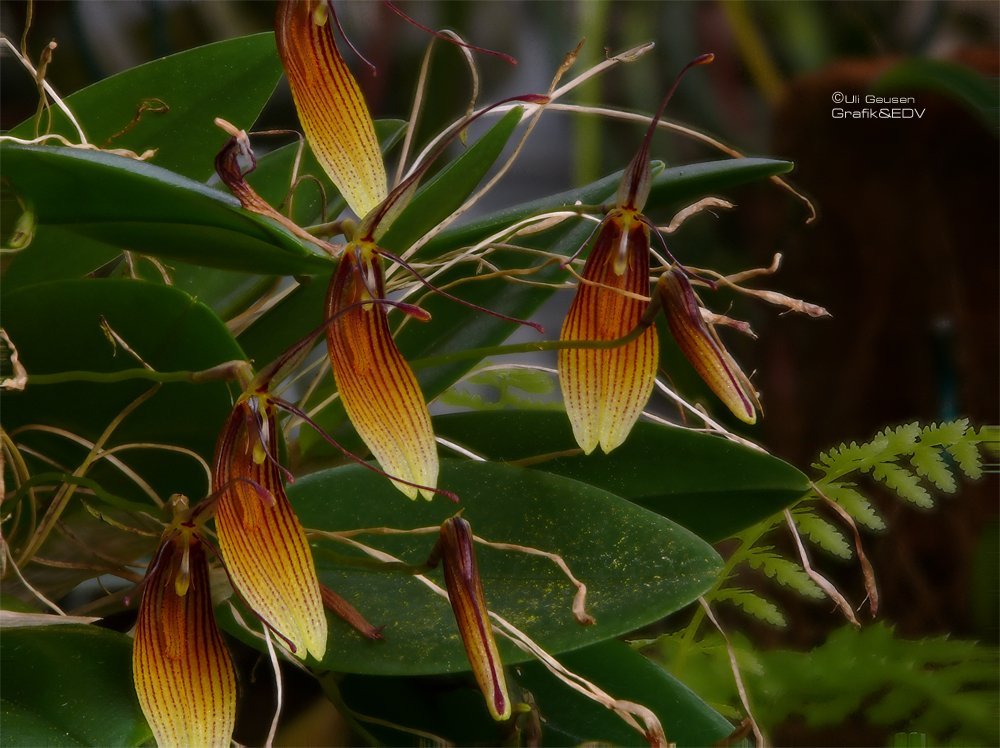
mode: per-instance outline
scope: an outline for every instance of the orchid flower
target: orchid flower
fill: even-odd
[[[681,71],[650,124],[640,148],[623,175],[614,207],[607,213],[596,231],[596,237],[582,274],[582,279],[563,325],[560,338],[564,341],[610,341],[625,337],[642,324],[650,302],[649,264],[651,235],[658,229],[642,212],[651,187],[649,147],[660,118],[682,75],[692,66],[712,62],[712,54],[698,57]],[[620,346],[596,349],[573,347],[559,351],[558,368],[566,408],[577,442],[587,455],[599,445],[605,453],[619,446],[627,437],[651,396],[658,367],[659,344],[655,328],[648,326],[635,338]],[[706,357],[726,355],[716,336],[712,345],[681,344],[702,375],[723,368],[736,380],[738,368],[729,356],[725,365],[709,363]],[[664,284],[664,296],[660,300],[676,336],[690,327],[690,317],[677,318],[683,305],[676,301],[676,280]],[[755,397],[744,375],[743,399],[733,411],[744,420],[752,417]],[[703,322],[699,333],[685,336],[689,342],[711,334]],[[722,399],[733,408],[734,398],[728,396]],[[712,386],[714,374],[706,379]]]
[[[205,518],[197,508],[189,509],[186,497],[173,496],[174,519],[164,532],[159,546],[148,567],[137,621],[133,651],[133,675],[139,702],[159,746],[229,746],[235,723],[237,695],[235,671],[230,657],[214,619],[206,547],[201,525]]]
[[[277,457],[275,405],[265,386],[250,388],[237,402],[218,439],[213,468],[213,487],[218,496],[215,517],[220,552],[232,584],[252,610],[303,660],[309,654],[320,660],[326,652],[327,624],[313,558],[303,529],[286,496]]]

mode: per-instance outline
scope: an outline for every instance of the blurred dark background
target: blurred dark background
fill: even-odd
[[[699,53],[713,51],[716,63],[687,77],[667,115],[713,135],[744,153],[794,160],[791,182],[815,202],[819,218],[807,226],[804,206],[774,185],[761,184],[730,194],[738,209],[718,216],[700,215],[671,239],[671,249],[682,261],[727,271],[769,264],[775,251],[784,254],[784,269],[764,285],[827,307],[834,319],[811,320],[740,298],[706,299],[717,309],[751,321],[761,340],[751,344],[734,339],[733,348],[761,391],[767,417],[752,436],[806,471],[816,452],[843,441],[866,440],[885,425],[968,416],[977,425],[999,423],[998,200],[997,86],[999,5],[995,2],[406,2],[400,7],[427,26],[456,28],[471,42],[514,55],[517,67],[481,55],[482,101],[546,88],[562,57],[584,36],[588,40],[576,70],[649,39],[658,44],[653,53],[591,81],[569,100],[651,112],[680,66]],[[884,497],[890,532],[867,542],[883,593],[883,613],[907,637],[946,632],[997,643],[997,480],[993,473],[925,514]],[[89,2],[37,2],[29,46],[32,57],[53,37],[59,44],[47,79],[63,94],[139,63],[208,42],[271,29],[273,5],[265,2]],[[514,203],[579,184],[624,166],[638,144],[642,128],[553,112],[544,118],[519,165],[486,206]],[[379,71],[374,77],[348,54],[375,116],[406,118],[427,36],[376,3],[338,4],[346,33]],[[443,46],[436,54],[422,130],[426,134],[461,114],[466,104],[469,77],[458,53]],[[924,117],[904,120],[836,119],[832,96],[874,93],[913,97]],[[8,128],[35,112],[34,84],[11,55],[3,53],[1,126]],[[821,641],[831,623],[827,609],[790,600],[794,624],[780,635],[783,644],[806,647]],[[675,134],[659,134],[654,156],[675,164],[723,157],[719,152]],[[264,126],[293,126],[296,120],[284,83],[261,120]],[[2,2],[0,29],[17,44],[25,18],[25,2]],[[856,568],[821,559],[854,600],[864,596]],[[558,320],[570,299],[563,294],[547,313]],[[779,635],[762,629],[756,638],[777,644]],[[884,91],[890,73],[900,82]]]

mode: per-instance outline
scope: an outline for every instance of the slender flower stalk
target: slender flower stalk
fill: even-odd
[[[476,680],[485,698],[487,707],[492,717],[498,721],[508,719],[512,711],[502,664],[494,638],[477,563],[471,526],[465,519],[455,515],[442,523],[438,542],[430,560],[433,564],[439,557],[442,562],[448,595],[465,649]]]
[[[657,229],[642,213],[651,185],[649,149],[657,124],[682,75],[690,66],[710,62],[713,56],[706,55],[696,59],[681,71],[652,121],[638,151],[623,174],[615,206],[602,221],[582,275],[581,283],[562,327],[560,339],[564,341],[606,341],[621,338],[638,325],[646,309],[649,289],[650,232]],[[659,357],[659,342],[654,328],[649,328],[635,340],[623,346],[601,350],[570,349],[559,351],[558,368],[566,408],[576,440],[587,455],[599,445],[606,454],[621,444],[627,437],[652,394]]]
[[[303,529],[286,496],[277,457],[275,406],[265,387],[251,389],[238,400],[217,442],[213,471],[213,484],[218,497],[215,515],[220,552],[235,589],[260,618],[285,641],[296,656],[303,660],[309,654],[320,660],[326,652],[327,624],[313,558]]]
[[[140,704],[159,746],[229,746],[234,728],[237,696],[235,670],[214,619],[207,558],[200,528],[184,498],[174,496],[175,518],[163,534],[160,545],[148,568],[136,626],[133,653],[133,675]]]

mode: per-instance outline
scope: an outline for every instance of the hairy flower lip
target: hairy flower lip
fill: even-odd
[[[286,496],[274,441],[277,430],[274,408],[266,391],[247,393],[238,400],[218,439],[213,467],[213,485],[219,494],[215,517],[220,552],[234,588],[256,615],[283,640],[297,657],[304,659],[308,654],[320,660],[326,652],[327,625],[311,550],[303,530]],[[261,501],[261,491],[268,493],[274,502]]]
[[[716,331],[704,321],[701,311],[701,307],[690,283],[682,270],[674,266],[663,273],[657,283],[657,292],[660,297],[670,330],[680,349],[704,381],[737,418],[749,424],[756,423],[757,411],[762,410],[754,388],[742,370],[722,344]]]
[[[635,340],[621,346],[603,350],[563,349],[558,354],[559,376],[567,412],[578,444],[589,455],[599,444],[604,452],[610,452],[624,441],[648,401],[654,386],[659,348],[655,329],[650,327]],[[622,291],[644,297],[649,295],[649,226],[635,210],[616,208],[609,212],[599,228],[582,275],[586,283],[579,284],[559,338],[564,341],[579,340],[604,341],[617,339],[629,333],[643,320],[647,305],[638,299],[624,295]]]
[[[328,351],[335,379],[346,411],[356,430],[385,472],[406,482],[395,481],[394,485],[412,500],[419,494],[430,500],[437,483],[439,467],[437,450],[428,410],[417,380],[395,343],[390,330],[383,305],[374,303],[366,307],[363,302],[385,298],[385,286],[381,260],[373,243],[360,242],[348,245],[327,292],[326,311],[328,318],[348,309],[327,328]]]
[[[148,568],[137,620],[133,650],[133,676],[139,701],[159,747],[192,745],[229,746],[234,728],[237,696],[236,678],[231,659],[214,620],[206,552],[198,531],[192,524],[175,521],[165,532]]]
[[[471,525],[463,517],[455,516],[442,523],[438,541],[431,559],[432,563],[441,558],[448,594],[467,656],[478,684],[485,698],[488,710],[494,719],[500,721],[510,718],[512,710],[501,659],[494,639],[475,553]]]

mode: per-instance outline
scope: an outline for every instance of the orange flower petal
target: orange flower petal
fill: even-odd
[[[437,550],[442,560],[447,590],[462,640],[474,675],[486,700],[488,708],[495,721],[510,718],[511,708],[502,663],[495,643],[477,563],[470,524],[460,517],[451,517],[441,525],[439,545]]]
[[[681,270],[670,269],[661,276],[657,285],[671,332],[681,350],[703,380],[729,409],[741,420],[749,424],[755,423],[757,411],[761,409],[755,390],[747,377],[722,344],[714,328],[704,321],[698,300],[687,278]]]
[[[604,452],[610,452],[625,440],[649,399],[654,385],[659,352],[656,330],[651,327],[630,343],[607,350],[566,349],[558,352],[558,368],[566,409],[578,444],[589,455],[599,443]],[[601,341],[619,338],[633,330],[644,314],[647,303],[618,293],[617,289],[645,296],[649,295],[649,230],[633,211],[615,210],[608,214],[600,230],[583,272],[583,279],[603,285],[580,284],[562,329],[560,339]]]
[[[333,11],[324,0],[284,0],[278,3],[276,19],[276,42],[306,137],[318,160],[354,212],[362,218],[388,195],[387,179],[372,119],[357,83],[337,49],[329,17]]]
[[[387,474],[423,486],[436,487],[439,466],[436,445],[427,407],[415,376],[394,342],[383,305],[352,307],[327,328],[328,348],[333,371],[344,407],[358,433]],[[368,245],[348,244],[327,295],[327,319],[352,304],[386,296],[381,261]],[[413,500],[417,497],[418,489],[394,480],[396,487]],[[434,496],[430,490],[419,489],[419,493],[429,500]]]
[[[296,655],[304,660],[307,653],[320,660],[326,652],[327,624],[312,554],[303,529],[286,496],[275,457],[276,420],[265,395],[239,400],[217,445],[213,478],[215,490],[223,490],[216,511],[216,527],[221,554],[233,585],[251,608],[292,646]],[[274,502],[266,501],[261,492],[266,492]],[[259,413],[254,412],[250,402],[254,402]]]
[[[235,672],[228,652],[216,625],[213,613],[207,561],[201,542],[192,531],[170,529],[151,563],[138,615],[133,652],[133,675],[140,704],[159,746],[229,746],[234,728],[237,696]]]

